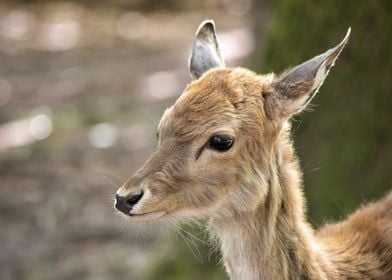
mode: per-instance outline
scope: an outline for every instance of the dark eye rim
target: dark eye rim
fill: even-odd
[[[226,134],[213,134],[198,150],[196,153],[195,159],[197,160],[201,155],[204,150],[205,149],[207,148],[217,152],[220,153],[224,153],[230,150],[233,146],[235,142],[235,138],[233,136]],[[219,150],[211,146],[210,143],[211,139],[216,136],[220,136],[230,138],[231,142],[230,146],[228,149],[224,150]]]

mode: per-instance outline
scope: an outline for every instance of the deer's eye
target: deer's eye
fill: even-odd
[[[232,146],[234,142],[234,141],[231,137],[223,135],[215,135],[211,137],[209,141],[209,146],[214,149],[218,151],[225,151],[229,150]]]

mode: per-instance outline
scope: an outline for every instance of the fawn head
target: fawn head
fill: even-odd
[[[229,217],[239,211],[251,211],[262,203],[268,190],[268,177],[271,160],[278,138],[290,117],[304,109],[317,92],[348,40],[350,28],[343,40],[335,47],[277,76],[273,74],[259,75],[243,68],[225,68],[216,35],[213,21],[205,21],[198,28],[190,60],[190,72],[194,79],[185,89],[174,105],[166,110],[158,126],[158,149],[145,163],[117,192],[115,207],[136,221],[153,220],[164,216],[171,217]]]

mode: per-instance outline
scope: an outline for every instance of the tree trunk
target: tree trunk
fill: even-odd
[[[278,73],[287,67],[296,65],[336,45],[343,37],[348,27],[352,27],[351,39],[313,102],[313,112],[307,112],[295,118],[293,125],[296,131],[296,145],[305,175],[306,196],[308,197],[312,221],[318,223],[327,219],[340,217],[358,207],[361,202],[382,196],[391,186],[392,154],[392,35],[392,2],[388,0],[383,1],[331,0],[312,1],[308,0],[280,0],[276,7],[276,13],[268,34],[261,54],[257,55],[252,68],[262,73],[273,71]]]

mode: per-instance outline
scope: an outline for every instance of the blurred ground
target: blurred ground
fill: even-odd
[[[320,0],[316,1],[302,0],[255,1],[249,0],[189,0],[116,0],[104,1],[0,0],[0,280],[93,279],[193,280],[206,279],[224,279],[224,271],[217,263],[217,257],[201,240],[205,234],[198,229],[189,233],[186,227],[175,235],[149,228],[141,234],[114,211],[112,205],[115,191],[148,156],[154,148],[156,126],[164,109],[172,103],[189,81],[187,61],[196,28],[206,18],[215,18],[223,53],[228,65],[249,65],[260,72],[280,71],[309,59],[337,43],[348,27],[353,27],[350,41],[313,103],[314,112],[295,116],[293,123],[296,147],[303,166],[306,196],[309,203],[309,220],[315,225],[345,216],[365,201],[377,199],[391,189],[392,124],[391,103],[392,33],[392,1]]]
[[[234,1],[199,1],[196,9],[192,0],[188,6],[177,1],[174,9],[164,9],[162,3],[150,11],[140,0],[128,5],[95,7],[88,1],[83,5],[76,2],[34,1],[1,1],[0,6],[0,228],[0,280],[30,279],[140,279],[146,267],[153,261],[156,248],[163,238],[160,233],[137,234],[112,211],[113,194],[119,185],[144,161],[155,145],[155,129],[161,114],[190,80],[187,69],[187,58],[196,28],[204,18],[213,18],[217,23],[224,55],[231,65],[243,62],[254,48],[253,26],[252,18],[248,16],[252,8],[252,1],[242,1],[240,5]],[[262,21],[268,21],[269,10],[265,11]]]

